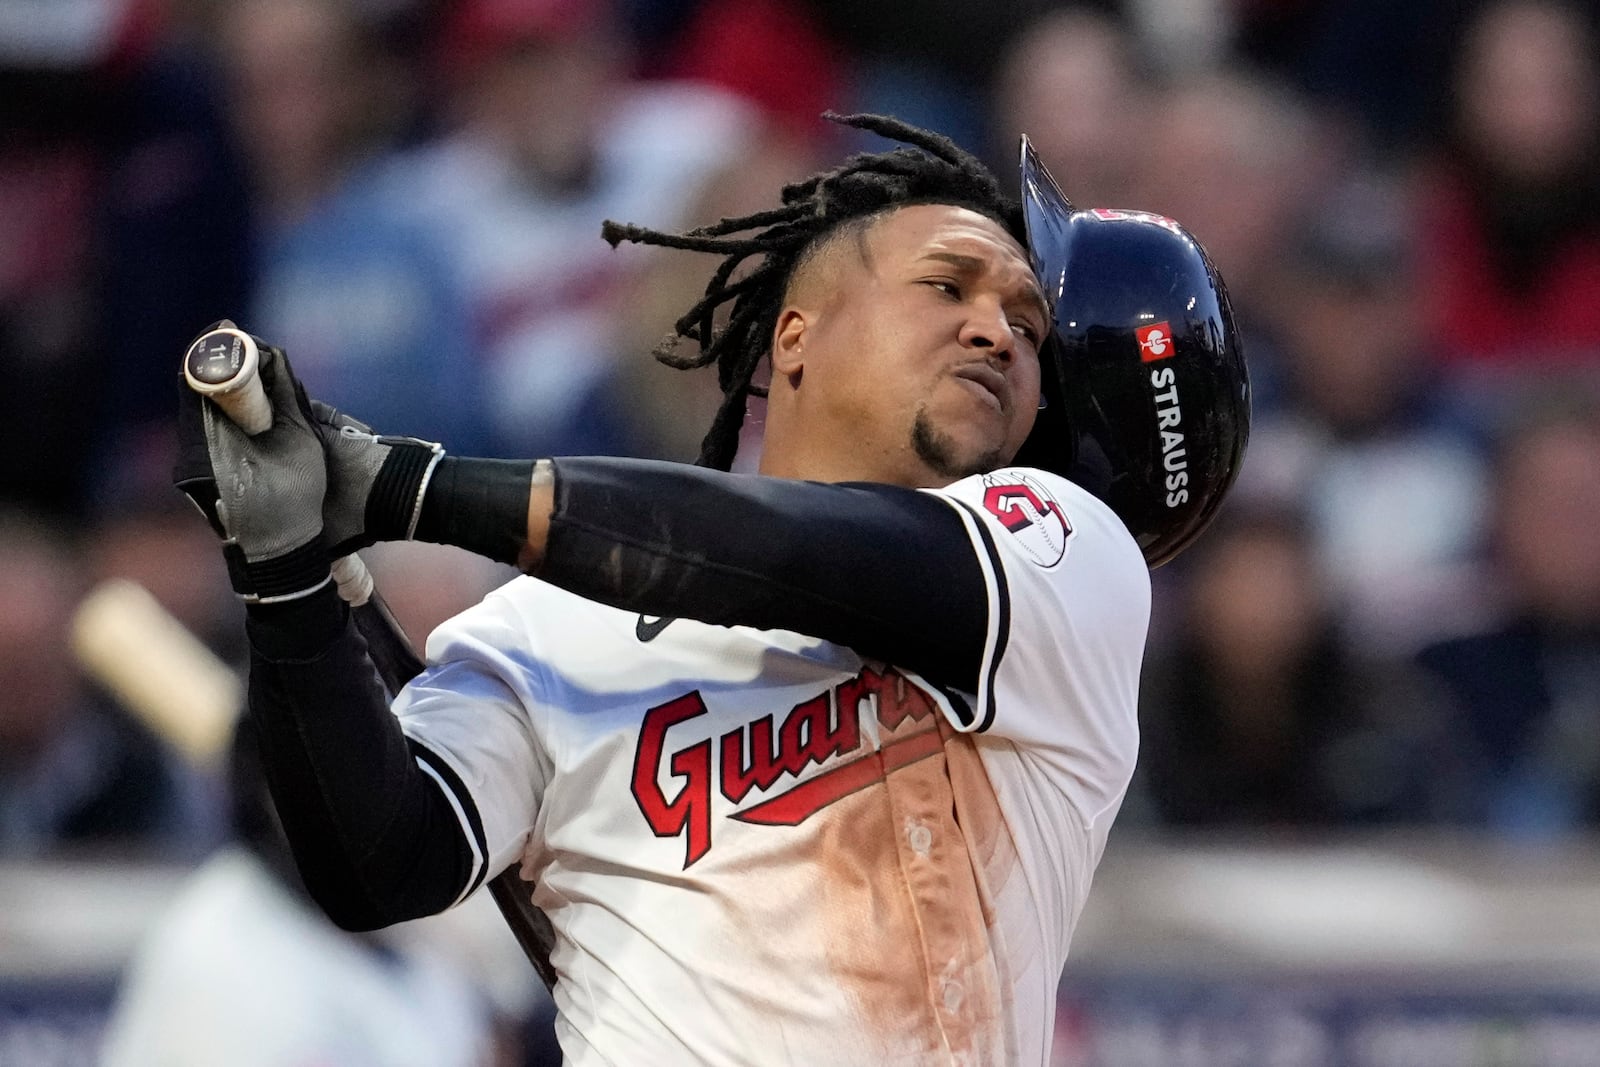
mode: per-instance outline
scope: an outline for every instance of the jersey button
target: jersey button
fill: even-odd
[[[959,1012],[964,996],[964,988],[960,982],[952,979],[943,983],[942,998],[944,1007],[947,1012],[953,1015]]]
[[[908,841],[911,847],[918,855],[926,857],[930,852],[933,841],[933,835],[932,830],[923,824],[917,823],[910,827],[907,834]]]

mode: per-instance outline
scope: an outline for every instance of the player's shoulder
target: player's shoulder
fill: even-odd
[[[1055,569],[1072,557],[1089,557],[1097,567],[1112,566],[1148,581],[1148,571],[1139,547],[1123,523],[1104,502],[1079,485],[1055,473],[1036,468],[1012,466],[964,478],[936,492],[959,502],[1004,534],[999,543],[1012,547],[1045,569]]]
[[[545,621],[582,628],[589,614],[612,610],[526,575],[514,578],[491,591],[477,602],[439,624],[428,639],[427,648],[429,660],[451,658],[491,650],[514,655],[531,651],[537,634],[545,631]]]

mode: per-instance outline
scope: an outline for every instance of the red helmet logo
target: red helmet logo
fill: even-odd
[[[1163,321],[1136,329],[1136,337],[1140,347],[1141,361],[1146,363],[1168,358],[1174,354],[1175,346],[1169,322]]]

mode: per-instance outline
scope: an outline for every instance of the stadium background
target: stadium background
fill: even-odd
[[[664,226],[747,211],[850,145],[816,118],[823,109],[886,111],[945,131],[1005,169],[1024,129],[1079,204],[1158,210],[1186,223],[1229,279],[1254,375],[1256,428],[1242,480],[1212,535],[1157,577],[1139,774],[1114,835],[1062,986],[1057,1065],[1600,1065],[1600,180],[1600,48],[1593,5],[1542,0],[1130,0],[1089,4],[933,0],[0,0],[0,1004],[0,1066],[91,1064],[129,961],[175,898],[231,838],[227,775],[154,734],[73,656],[72,623],[85,597],[111,579],[135,580],[233,670],[242,660],[240,620],[209,535],[166,484],[176,355],[196,331],[224,314],[287,348],[311,391],[388,429],[439,437],[455,452],[500,455],[609,453],[690,459],[716,400],[713,382],[653,365],[647,351],[697,291],[706,265],[683,253],[608,250],[597,234],[604,216]],[[548,1062],[548,1007],[488,909],[475,907],[403,932],[460,976],[501,1065]],[[415,638],[507,576],[452,550],[394,545],[372,553],[375,573]],[[740,464],[759,450],[759,411]]]

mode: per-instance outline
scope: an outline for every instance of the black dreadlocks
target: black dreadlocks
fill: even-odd
[[[995,219],[1020,241],[1024,241],[1020,205],[1003,193],[996,177],[976,158],[945,137],[886,116],[866,114],[843,116],[828,111],[823,118],[912,146],[879,153],[857,153],[838,167],[783,188],[781,207],[673,234],[606,220],[601,234],[614,247],[622,241],[722,254],[726,257],[708,282],[703,298],[683,315],[653,353],[658,360],[679,370],[717,365],[723,401],[702,444],[699,465],[727,470],[733,461],[749,395],[766,395],[751,379],[768,348],[787,287],[797,267],[845,224],[866,223],[897,208],[923,203],[942,203],[965,207]],[[676,351],[680,337],[698,341],[699,353],[685,356]],[[739,266],[754,255],[764,257],[748,274],[732,281]],[[719,308],[732,301],[727,324],[718,330],[712,322]]]

